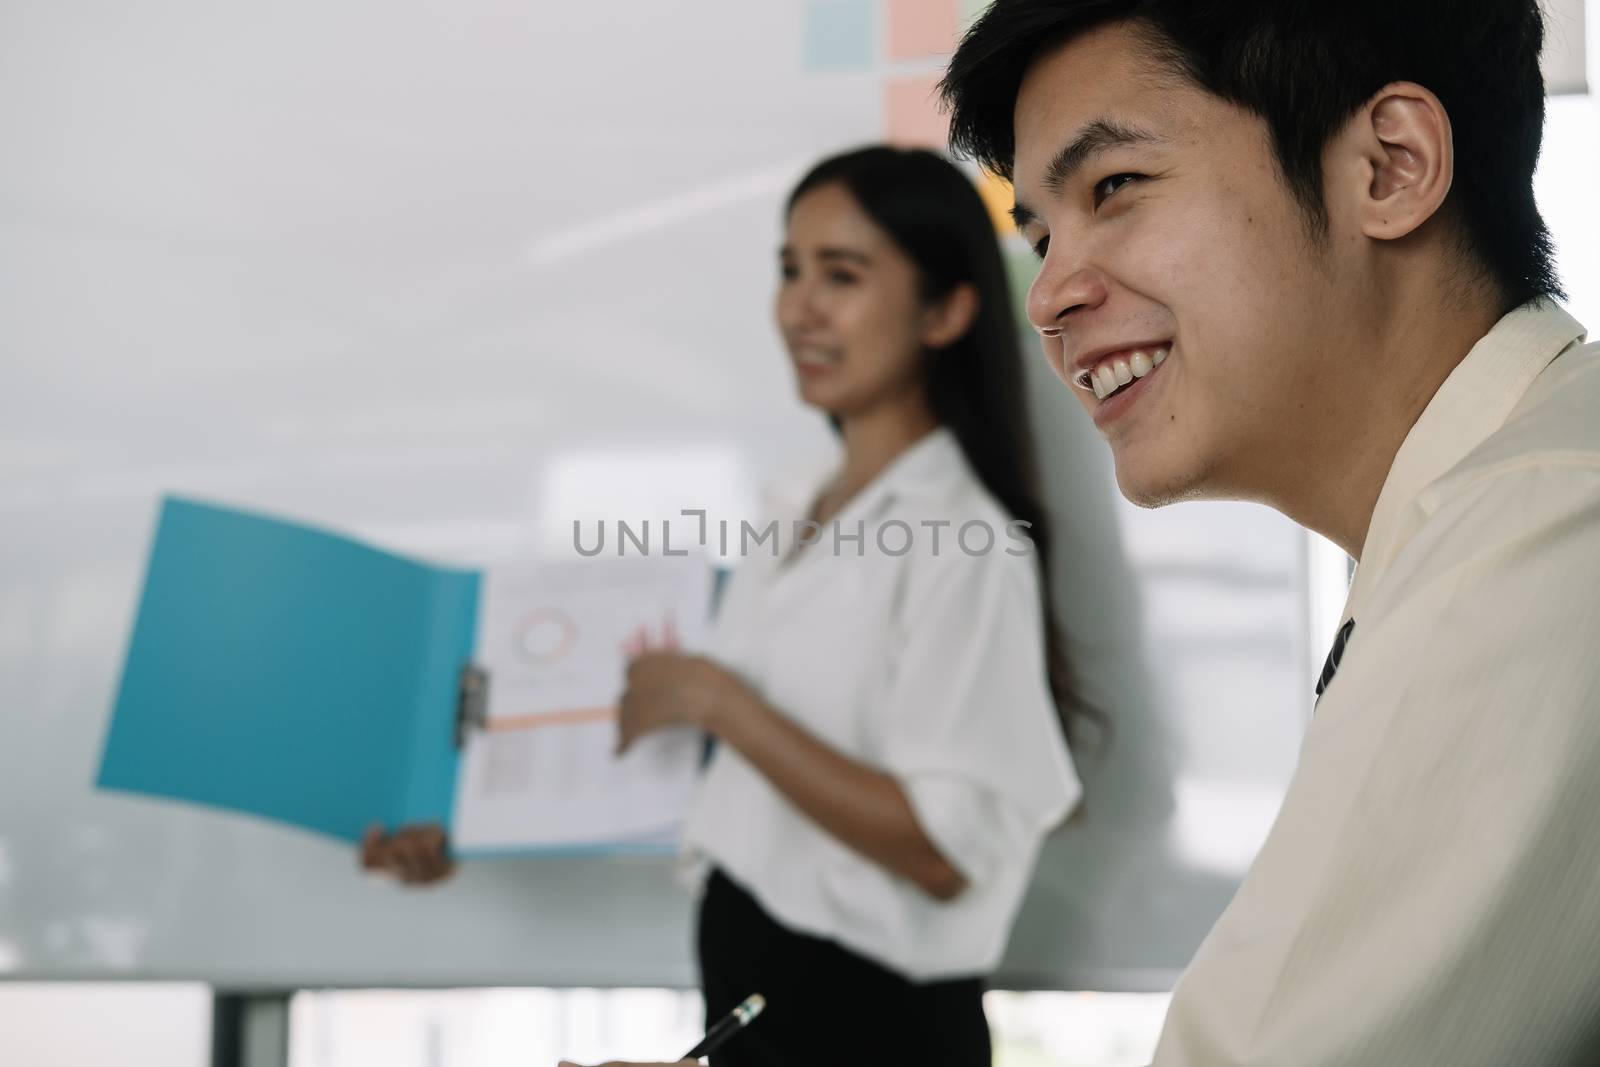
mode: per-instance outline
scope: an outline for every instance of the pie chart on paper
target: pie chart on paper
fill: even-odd
[[[558,608],[550,607],[532,610],[516,623],[512,633],[512,647],[517,657],[531,666],[544,667],[557,663],[570,652],[577,639],[577,627],[570,617]]]

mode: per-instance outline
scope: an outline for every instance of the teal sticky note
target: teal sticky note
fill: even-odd
[[[876,54],[876,0],[806,0],[804,11],[803,40],[803,64],[808,72],[866,71],[872,68]]]

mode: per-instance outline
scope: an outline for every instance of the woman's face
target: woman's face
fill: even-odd
[[[796,373],[800,395],[806,403],[842,418],[858,415],[887,403],[921,399],[925,311],[916,267],[860,206],[844,185],[830,182],[807,191],[792,206],[780,255],[781,279],[775,300],[775,317]]]

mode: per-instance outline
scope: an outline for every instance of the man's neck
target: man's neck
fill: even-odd
[[[1500,318],[1499,300],[1487,295],[1467,306],[1437,301],[1393,321],[1359,362],[1365,373],[1343,396],[1343,403],[1331,403],[1323,437],[1299,476],[1290,478],[1271,502],[1290,518],[1324,536],[1358,561],[1382,490],[1405,439],[1451,373]]]

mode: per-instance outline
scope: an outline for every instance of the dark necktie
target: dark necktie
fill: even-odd
[[[1344,623],[1338,632],[1327,658],[1315,688],[1315,693],[1318,701],[1337,672],[1349,638],[1355,626],[1355,620],[1352,618]]]

